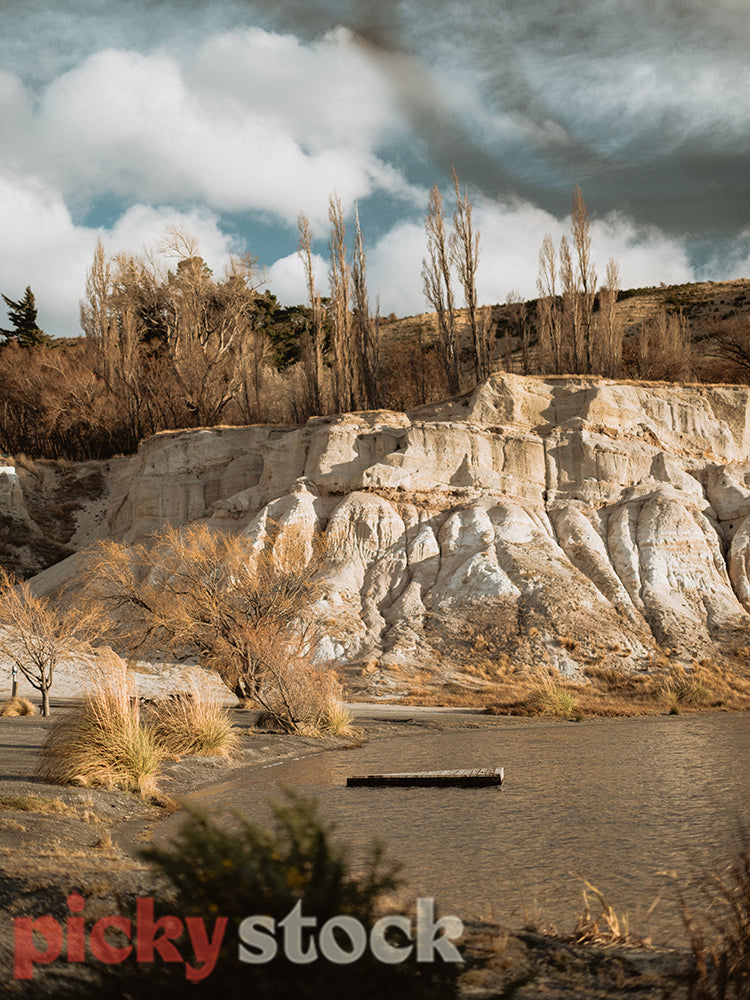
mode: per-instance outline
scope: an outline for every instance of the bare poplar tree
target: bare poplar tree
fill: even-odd
[[[578,288],[578,311],[579,327],[578,364],[584,366],[585,372],[592,372],[592,339],[593,311],[596,288],[596,273],[591,257],[590,220],[580,187],[577,183],[574,188],[571,216],[571,236],[576,265],[576,281]]]
[[[563,350],[563,366],[576,373],[580,372],[581,356],[580,315],[580,305],[578,291],[573,262],[567,238],[563,235],[560,246],[560,271],[562,302],[561,329],[561,338]]]
[[[600,365],[602,374],[608,377],[614,377],[619,373],[622,357],[622,347],[623,333],[621,325],[617,323],[616,312],[616,305],[621,285],[621,281],[619,267],[614,259],[610,258],[607,265],[605,285],[600,289],[600,328],[599,345]]]
[[[456,265],[468,309],[475,363],[475,371],[477,382],[481,381],[489,376],[489,353],[485,325],[478,322],[476,280],[479,257],[479,232],[474,232],[472,218],[473,206],[466,191],[461,191],[457,174],[454,168],[451,173],[456,200],[456,208],[453,218],[453,231],[450,238],[451,257]]]
[[[554,374],[560,374],[563,369],[561,300],[558,296],[558,270],[557,253],[551,235],[546,233],[539,254],[539,268],[537,286],[539,293],[538,310],[539,333],[541,361],[545,366],[549,360]]]
[[[356,353],[361,360],[359,376],[357,380],[360,390],[360,404],[367,409],[374,409],[377,405],[377,372],[379,349],[377,320],[370,316],[368,294],[366,280],[366,260],[358,210],[355,206],[355,240],[352,269],[353,312],[354,335],[357,342]]]
[[[446,232],[442,196],[436,183],[430,191],[428,213],[426,218],[427,256],[422,263],[423,290],[426,300],[436,314],[438,338],[441,359],[446,375],[449,393],[455,396],[460,390],[460,375],[451,274],[450,257]]]
[[[329,219],[332,228],[329,241],[330,263],[329,271],[330,307],[332,326],[331,343],[333,363],[335,409],[340,412],[356,409],[355,395],[356,391],[357,367],[356,360],[353,356],[350,303],[351,270],[347,258],[347,249],[345,241],[345,227],[341,202],[336,193],[329,197]]]
[[[529,355],[530,341],[530,334],[525,301],[517,290],[511,290],[508,294],[506,300],[509,316],[509,328],[519,341],[522,355],[522,374],[530,374],[530,359]]]
[[[80,321],[91,350],[92,367],[127,416],[127,434],[131,447],[135,446],[144,435],[154,429],[153,422],[149,420],[141,352],[142,325],[138,312],[140,288],[145,284],[145,263],[127,254],[119,254],[112,263],[106,259],[102,243],[98,239],[91,268],[87,275],[85,289],[86,297],[80,308]]]
[[[303,264],[310,311],[310,318],[303,350],[303,361],[311,399],[312,409],[315,414],[322,414],[323,382],[323,312],[320,298],[316,287],[313,263],[312,244],[312,233],[309,221],[305,215],[300,213],[297,222],[300,238],[297,252]]]

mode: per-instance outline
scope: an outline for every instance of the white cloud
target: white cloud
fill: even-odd
[[[394,311],[400,316],[424,312],[427,308],[422,291],[421,266],[426,250],[424,225],[406,222],[398,224],[382,237],[369,251],[366,246],[368,287],[371,309],[375,309],[378,296],[380,300],[381,314],[387,315]]]
[[[51,335],[78,335],[78,303],[83,291],[84,274],[93,254],[95,239],[90,231],[76,227],[59,192],[34,179],[0,175],[0,202],[3,206],[3,239],[0,245],[0,291],[14,299],[21,297],[26,286],[30,285],[36,297],[39,325]]]
[[[308,300],[308,294],[302,262],[295,252],[283,258],[278,259],[268,270],[268,288],[279,300],[282,304],[289,305],[306,304]],[[324,297],[328,295],[328,267],[326,261],[318,254],[313,254],[313,270],[318,294]]]
[[[209,38],[191,61],[163,53],[147,55],[117,50],[103,50],[51,83],[43,95],[35,127],[44,156],[43,174],[77,202],[108,194],[152,202],[183,203],[198,199],[217,211],[260,211],[291,224],[302,209],[317,223],[326,219],[328,194],[335,188],[346,205],[381,188],[407,199],[413,194],[401,175],[375,153],[379,142],[402,127],[386,82],[361,53],[348,33],[340,30],[307,47],[294,38],[253,29]]]

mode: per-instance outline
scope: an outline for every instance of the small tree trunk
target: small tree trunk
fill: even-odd
[[[46,718],[50,715],[49,695],[49,691],[47,687],[42,686],[41,690],[42,702],[42,716]]]

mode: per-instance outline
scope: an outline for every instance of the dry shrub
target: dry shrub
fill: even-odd
[[[216,755],[229,756],[239,747],[239,736],[218,696],[205,680],[191,677],[188,682],[187,690],[176,694],[159,704],[150,720],[151,728],[155,737],[167,753],[203,756]]]
[[[50,730],[43,747],[38,773],[42,779],[56,783],[124,789],[145,796],[157,793],[156,777],[165,752],[149,727],[141,724],[139,704],[132,679],[127,674],[125,663],[112,651],[101,654],[98,665],[92,669],[91,686],[80,708],[60,719]]]
[[[700,917],[695,917],[680,892],[683,917],[695,965],[695,979],[690,985],[691,1000],[724,1000],[728,998],[750,998],[750,831],[740,831],[740,844],[734,861],[721,871],[700,875],[697,888],[706,906]]]
[[[33,703],[25,698],[15,697],[3,703],[0,707],[0,716],[9,717],[32,716],[36,713],[36,709]]]
[[[342,688],[336,672],[328,666],[315,663],[304,634],[290,634],[270,627],[257,628],[252,638],[253,651],[263,669],[253,698],[270,716],[274,723],[287,732],[316,735],[323,731],[326,720],[331,718],[341,700]]]

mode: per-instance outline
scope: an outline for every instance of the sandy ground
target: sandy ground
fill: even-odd
[[[33,777],[48,728],[75,704],[73,700],[53,697],[53,717],[0,718],[0,901],[4,911],[0,927],[0,995],[31,997],[56,996],[55,979],[61,963],[39,968],[30,987],[12,979],[13,918],[18,916],[67,915],[66,900],[70,892],[77,889],[86,899],[86,917],[92,920],[117,912],[121,901],[166,888],[138,855],[138,849],[149,842],[170,811],[123,792],[45,785]],[[585,948],[539,934],[510,932],[491,924],[469,924],[466,950],[473,964],[461,979],[462,996],[481,998],[505,996],[512,986],[516,997],[617,997],[648,998],[686,995],[683,979],[688,966],[685,953],[637,949]],[[242,748],[232,761],[216,758],[187,758],[169,763],[163,770],[160,787],[175,800],[195,789],[229,779],[234,768],[266,764],[303,754],[342,750],[352,739],[297,737],[254,730],[255,713],[233,709],[232,718],[242,733]],[[361,704],[353,706],[362,740],[429,730],[478,725],[476,712]]]

